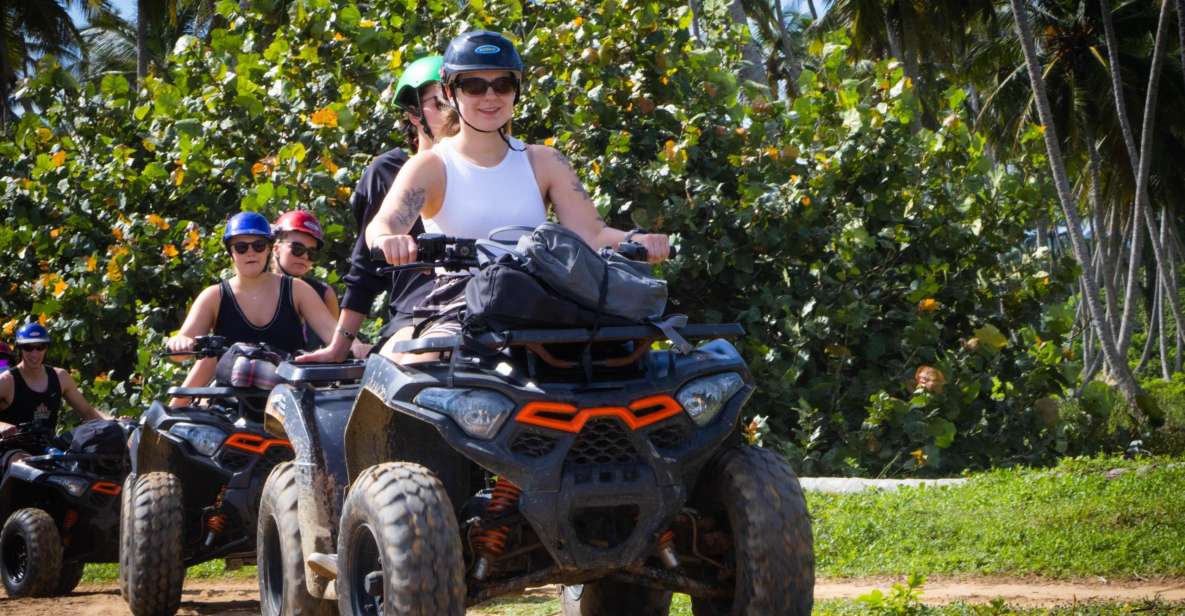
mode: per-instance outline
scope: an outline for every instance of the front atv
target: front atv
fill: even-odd
[[[68,450],[69,443],[45,432],[25,431],[14,437],[0,440],[0,452],[19,450],[33,455],[10,463],[0,482],[0,520],[4,521],[0,536],[0,576],[9,597],[64,595],[71,592],[81,579],[85,562],[115,562],[118,554],[118,522],[121,485],[128,469],[127,455],[123,443],[130,428],[109,426],[115,433],[117,447],[101,453],[80,453]]]
[[[688,325],[674,329],[685,340],[708,340],[688,353],[651,349],[670,334],[651,326],[501,332],[476,340],[498,350],[492,354],[469,354],[460,338],[430,338],[399,343],[397,353],[445,353],[445,360],[402,366],[372,355],[359,386],[328,388],[296,378],[275,390],[269,402],[296,450],[295,485],[304,572],[301,581],[310,598],[337,599],[341,614],[463,614],[467,606],[532,586],[560,583],[565,614],[666,614],[673,591],[691,595],[695,614],[808,615],[813,604],[814,560],[810,522],[799,483],[786,462],[773,453],[744,445],[738,428],[742,410],[755,385],[742,357],[725,339],[743,334],[737,325]]]
[[[220,378],[215,387],[171,388],[168,395],[189,397],[204,404],[171,408],[155,401],[141,419],[141,426],[130,441],[132,468],[121,518],[120,589],[134,615],[174,614],[179,607],[185,568],[222,557],[229,568],[254,562],[256,516],[264,482],[274,466],[293,457],[288,441],[272,437],[262,429],[265,389],[225,385]],[[223,339],[214,336],[198,338],[199,356],[218,357],[229,350]]]

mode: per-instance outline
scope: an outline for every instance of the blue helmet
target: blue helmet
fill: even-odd
[[[16,333],[16,345],[33,344],[48,344],[51,340],[48,330],[37,322],[30,322],[20,327]]]
[[[232,237],[244,235],[254,235],[264,237],[270,240],[273,236],[271,224],[264,216],[256,212],[241,212],[228,219],[222,239],[225,244]]]
[[[495,32],[479,30],[466,32],[452,39],[444,55],[441,72],[442,80],[448,83],[456,73],[484,70],[505,70],[515,72],[521,77],[524,70],[524,64],[513,43],[503,35]]]

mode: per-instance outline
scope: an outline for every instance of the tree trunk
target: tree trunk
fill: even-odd
[[[9,105],[9,76],[11,69],[9,63],[7,34],[10,30],[7,23],[7,0],[0,0],[0,134],[6,134],[10,110]]]
[[[1114,332],[1114,324],[1111,320],[1113,315],[1119,314],[1117,303],[1117,292],[1114,282],[1113,264],[1110,259],[1109,243],[1104,235],[1101,192],[1101,158],[1098,151],[1093,124],[1088,117],[1084,117],[1083,125],[1088,152],[1090,177],[1090,204],[1093,216],[1092,225],[1094,229],[1094,246],[1097,257],[1099,278],[1102,280],[1107,318],[1106,325]]]
[[[148,25],[145,16],[145,8],[146,0],[137,0],[136,35],[137,73],[137,82],[138,86],[142,85],[143,81],[147,74],[148,66],[147,33]]]
[[[807,0],[808,7],[813,21],[817,21],[818,18],[818,14],[813,0]],[[1178,0],[1181,1],[1185,1],[1185,0]]]
[[[1082,232],[1081,220],[1074,202],[1044,81],[1031,26],[1027,14],[1025,0],[1009,0],[1011,5],[1040,119],[1045,128],[1044,137],[1052,174],[1062,210],[1067,222],[1067,227],[1075,260],[1085,269],[1081,278],[1085,298],[1104,354],[1111,369],[1111,373],[1128,403],[1129,411],[1139,424],[1145,424],[1145,417],[1135,402],[1141,391],[1126,362],[1120,353],[1109,327],[1103,322],[1104,312],[1092,271],[1087,271],[1091,264],[1088,250]]]
[[[785,25],[785,18],[781,0],[773,0],[782,50],[784,55],[787,72],[786,91],[787,97],[792,99],[798,97],[797,80],[802,70],[801,61],[792,52],[789,35]]]
[[[699,22],[700,20],[700,14],[701,0],[689,0],[689,6],[692,13],[691,30],[692,36],[696,43],[702,45],[703,41]]]
[[[1150,358],[1154,340],[1155,340],[1160,323],[1160,310],[1162,298],[1161,291],[1161,285],[1157,284],[1152,305],[1152,310],[1149,311],[1149,323],[1147,333],[1148,335],[1141,353],[1141,356],[1133,372],[1137,374],[1142,372]]]
[[[754,41],[748,19],[743,7],[741,0],[731,0],[728,5],[728,10],[730,17],[736,25],[742,29],[745,35],[745,41],[742,51],[743,62],[740,71],[740,75],[743,80],[761,83],[767,83],[762,54]]]
[[[1159,349],[1162,378],[1167,381],[1171,378],[1168,357],[1165,332],[1168,330],[1165,325],[1164,304],[1163,298],[1166,293],[1165,285],[1162,283],[1157,286],[1158,291],[1157,296],[1157,319],[1160,326],[1157,337],[1159,344]]]

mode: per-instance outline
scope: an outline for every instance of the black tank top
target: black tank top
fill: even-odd
[[[37,422],[39,429],[52,431],[56,428],[58,416],[62,403],[62,395],[60,383],[55,369],[45,365],[48,381],[45,391],[39,392],[32,390],[25,381],[18,368],[14,367],[8,370],[14,380],[13,399],[11,405],[0,415],[0,419],[13,425],[30,422]]]
[[[306,343],[305,349],[314,350],[323,347],[325,344],[307,322],[304,324],[304,332]],[[307,276],[302,279],[312,287],[316,293],[318,298],[324,302],[325,294],[330,285],[311,276]]]
[[[297,351],[304,343],[303,324],[295,307],[292,294],[292,278],[284,274],[281,279],[280,296],[276,311],[268,324],[262,327],[258,327],[250,323],[241,310],[228,281],[222,281],[219,311],[214,328],[214,334],[225,337],[230,342],[266,343],[289,353]]]

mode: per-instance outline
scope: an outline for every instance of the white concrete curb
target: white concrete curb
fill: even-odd
[[[800,482],[804,491],[827,493],[857,493],[867,491],[895,491],[903,486],[910,486],[943,487],[962,484],[966,482],[966,478],[934,479],[875,479],[832,477],[816,477],[814,478],[800,478]]]

